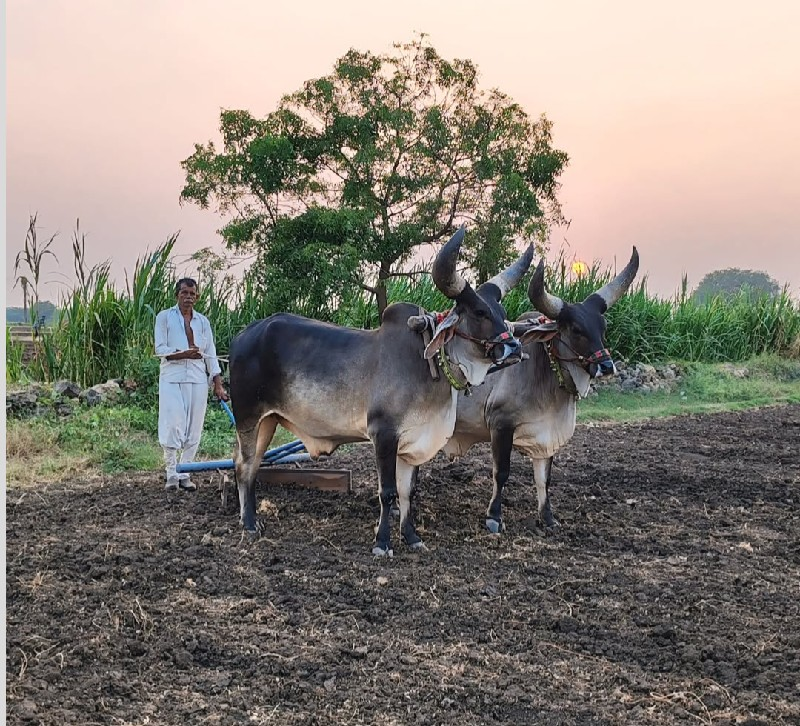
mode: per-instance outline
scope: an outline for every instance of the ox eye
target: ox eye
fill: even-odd
[[[488,315],[487,311],[484,309],[479,308],[474,311],[477,318],[486,318]]]

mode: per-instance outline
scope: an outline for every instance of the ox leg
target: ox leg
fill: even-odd
[[[489,531],[495,534],[500,533],[504,528],[502,520],[502,501],[503,489],[509,477],[514,430],[509,428],[504,428],[491,431],[491,444],[493,463],[493,494],[487,511],[486,526]]]
[[[255,488],[256,476],[264,455],[277,427],[277,420],[271,417],[262,420],[254,427],[247,430],[241,429],[237,430],[237,443],[235,463],[236,478],[238,485],[240,508],[240,519],[245,531],[252,536],[258,535],[262,529],[256,519],[256,499]]]
[[[398,458],[396,464],[396,475],[400,515],[400,528],[403,541],[413,549],[425,548],[424,543],[417,534],[414,523],[411,505],[411,498],[418,478],[418,467],[410,465]]]
[[[536,485],[539,517],[544,525],[548,530],[555,530],[559,528],[560,524],[553,515],[549,498],[549,486],[551,475],[553,456],[546,459],[533,459],[534,477]]]
[[[397,456],[398,440],[394,432],[389,433],[379,432],[373,439],[376,458],[378,477],[378,494],[380,506],[380,516],[377,527],[374,545],[372,551],[375,556],[393,556],[390,534],[390,514],[392,506],[397,497],[397,471],[398,461]]]

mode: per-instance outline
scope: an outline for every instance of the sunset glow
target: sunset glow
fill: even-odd
[[[656,295],[673,296],[686,272],[691,289],[710,271],[731,267],[761,270],[800,293],[800,242],[796,217],[800,188],[800,55],[796,36],[800,21],[800,2],[777,0],[766,5],[718,0],[663,4],[624,0],[610,5],[582,0],[571,3],[434,3],[412,0],[399,5],[347,0],[340,2],[261,3],[232,0],[227,3],[121,0],[10,0],[6,6],[7,132],[6,300],[21,305],[21,287],[14,285],[14,258],[24,242],[29,216],[37,213],[42,239],[57,234],[52,248],[60,261],[44,265],[40,296],[55,301],[72,280],[71,238],[79,217],[89,265],[109,259],[113,276],[121,286],[140,255],[180,231],[175,251],[181,266],[200,247],[222,249],[217,231],[225,222],[216,212],[177,202],[185,180],[180,164],[199,142],[221,144],[218,131],[220,109],[245,109],[262,118],[275,109],[281,97],[330,72],[335,61],[352,48],[383,54],[422,31],[442,57],[472,59],[484,89],[499,88],[535,119],[543,113],[553,124],[553,146],[570,155],[557,192],[568,224],[550,231],[549,261],[561,251],[604,269],[627,259],[636,244],[648,286]]]

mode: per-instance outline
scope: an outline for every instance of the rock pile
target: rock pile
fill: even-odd
[[[91,406],[118,401],[128,389],[121,380],[112,380],[84,389],[72,381],[62,380],[51,386],[40,384],[34,384],[22,390],[6,392],[6,417],[25,418],[44,415],[54,412],[61,416],[67,416],[73,413],[75,407],[80,404]]]
[[[617,375],[599,379],[593,379],[589,395],[596,395],[599,388],[606,387],[625,393],[650,394],[656,392],[666,392],[675,390],[680,384],[683,378],[683,374],[679,366],[673,363],[660,366],[655,366],[643,363],[628,364],[616,360]]]

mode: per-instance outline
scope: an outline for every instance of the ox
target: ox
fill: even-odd
[[[418,466],[433,458],[452,434],[456,417],[458,388],[481,384],[492,366],[517,364],[522,358],[520,341],[513,337],[500,300],[527,273],[534,251],[530,248],[506,270],[474,290],[456,270],[456,263],[465,232],[462,226],[436,255],[431,276],[438,289],[455,303],[452,309],[433,328],[428,345],[411,324],[422,312],[418,306],[398,302],[386,307],[378,330],[345,328],[281,312],[247,326],[233,341],[230,348],[230,389],[237,430],[235,465],[243,529],[257,535],[262,525],[256,519],[255,475],[279,423],[302,441],[312,458],[333,452],[341,444],[371,440],[376,458],[380,515],[372,553],[392,556],[390,536],[390,508],[398,500],[401,538],[413,549],[424,546],[416,531],[410,509],[411,486]],[[436,353],[448,375],[433,377],[430,364]]]
[[[524,345],[525,358],[520,364],[492,374],[472,396],[459,398],[455,431],[443,450],[452,458],[464,454],[474,443],[490,441],[493,461],[493,495],[487,511],[486,526],[491,532],[498,533],[503,529],[501,506],[503,488],[509,476],[512,448],[530,456],[533,466],[540,519],[549,530],[559,526],[552,513],[548,492],[553,456],[573,436],[576,420],[576,400],[588,393],[591,378],[617,373],[616,368],[604,341],[606,323],[603,315],[626,291],[636,275],[639,263],[638,252],[634,246],[630,261],[614,279],[580,303],[570,304],[547,292],[544,285],[544,263],[540,262],[531,279],[527,295],[537,312],[526,312],[514,325],[514,331]]]

